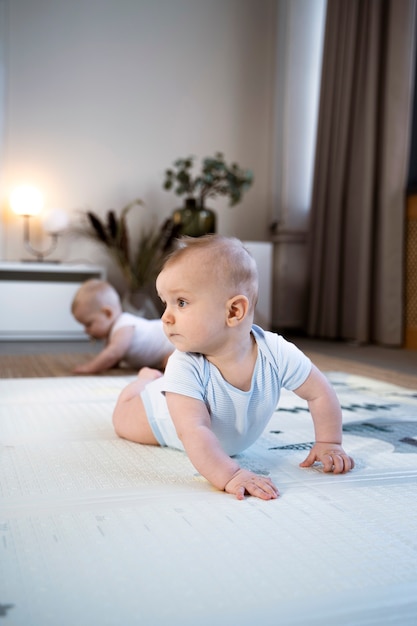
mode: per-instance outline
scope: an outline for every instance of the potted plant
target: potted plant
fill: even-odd
[[[192,236],[198,236],[216,231],[216,213],[205,205],[206,199],[221,196],[229,196],[229,206],[234,206],[241,201],[243,193],[249,189],[253,182],[253,174],[251,170],[245,170],[235,163],[227,166],[222,153],[218,152],[214,157],[207,157],[203,159],[200,173],[193,175],[194,161],[195,157],[181,158],[174,162],[173,167],[165,171],[164,190],[174,190],[177,195],[186,197],[184,207],[175,210],[172,217],[175,224],[179,226],[180,233]]]
[[[136,246],[132,247],[127,220],[128,213],[135,207],[143,206],[141,199],[136,199],[122,208],[118,216],[114,210],[107,211],[105,218],[101,218],[95,213],[89,210],[85,211],[83,216],[85,224],[76,230],[76,234],[89,238],[104,247],[121,271],[126,284],[126,292],[122,298],[124,309],[145,317],[160,317],[152,297],[155,280],[160,269],[164,258],[171,248],[175,239],[178,235],[179,229],[170,218],[164,221],[161,225],[152,227],[140,233]]]

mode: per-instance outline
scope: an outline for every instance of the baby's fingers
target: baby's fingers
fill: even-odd
[[[308,455],[304,460],[304,461],[299,464],[301,468],[302,467],[309,467],[313,465],[316,462],[317,458],[317,457],[314,451],[312,450],[311,450]]]
[[[352,458],[347,455],[337,455],[333,454],[331,457],[332,465],[327,471],[333,471],[333,473],[337,474],[341,473],[345,473],[351,470],[354,466],[354,462]]]
[[[349,456],[348,456],[340,445],[336,444],[330,447],[326,444],[315,444],[314,446],[304,461],[300,463],[300,467],[310,467],[316,462],[322,462],[324,473],[330,473],[339,474],[346,473],[353,469],[355,465],[354,460]]]
[[[270,479],[263,476],[259,476],[247,470],[240,469],[230,481],[225,485],[225,491],[235,495],[237,499],[242,500],[246,493],[264,500],[274,499],[278,497],[279,493],[277,489]]]
[[[246,486],[246,490],[250,495],[255,496],[261,499],[265,500],[276,499],[279,495],[278,489],[268,480],[260,482],[254,482],[250,481]]]

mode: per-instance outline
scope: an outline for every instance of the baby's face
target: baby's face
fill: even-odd
[[[165,333],[175,347],[181,351],[196,352],[209,355],[217,351],[225,343],[227,328],[226,322],[228,310],[227,304],[228,300],[227,292],[223,285],[217,283],[211,278],[209,268],[191,262],[187,257],[165,268],[158,276],[156,285],[158,293],[166,308],[162,316]]]
[[[91,337],[97,339],[104,339],[108,337],[113,321],[113,317],[109,314],[108,310],[103,308],[101,309],[92,311],[82,305],[79,305],[74,312],[74,316],[77,321],[84,326],[85,332]]]

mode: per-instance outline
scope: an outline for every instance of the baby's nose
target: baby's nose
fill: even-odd
[[[172,314],[167,310],[169,309],[165,309],[164,313],[163,313],[161,318],[164,324],[167,324],[172,323]]]

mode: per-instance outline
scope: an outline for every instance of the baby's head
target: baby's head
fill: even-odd
[[[91,279],[84,282],[75,294],[72,304],[71,311],[77,321],[84,326],[87,333],[91,336],[97,338],[105,338],[108,334],[113,323],[122,312],[122,309],[119,295],[112,285],[105,281],[97,279]]]
[[[253,317],[258,295],[258,274],[256,262],[238,238],[215,235],[207,235],[197,238],[184,236],[178,240],[177,248],[167,257],[162,270],[167,269],[177,263],[183,262],[193,269],[193,274],[199,277],[207,290],[224,290],[227,299],[239,294],[245,295],[248,300],[248,314]]]

